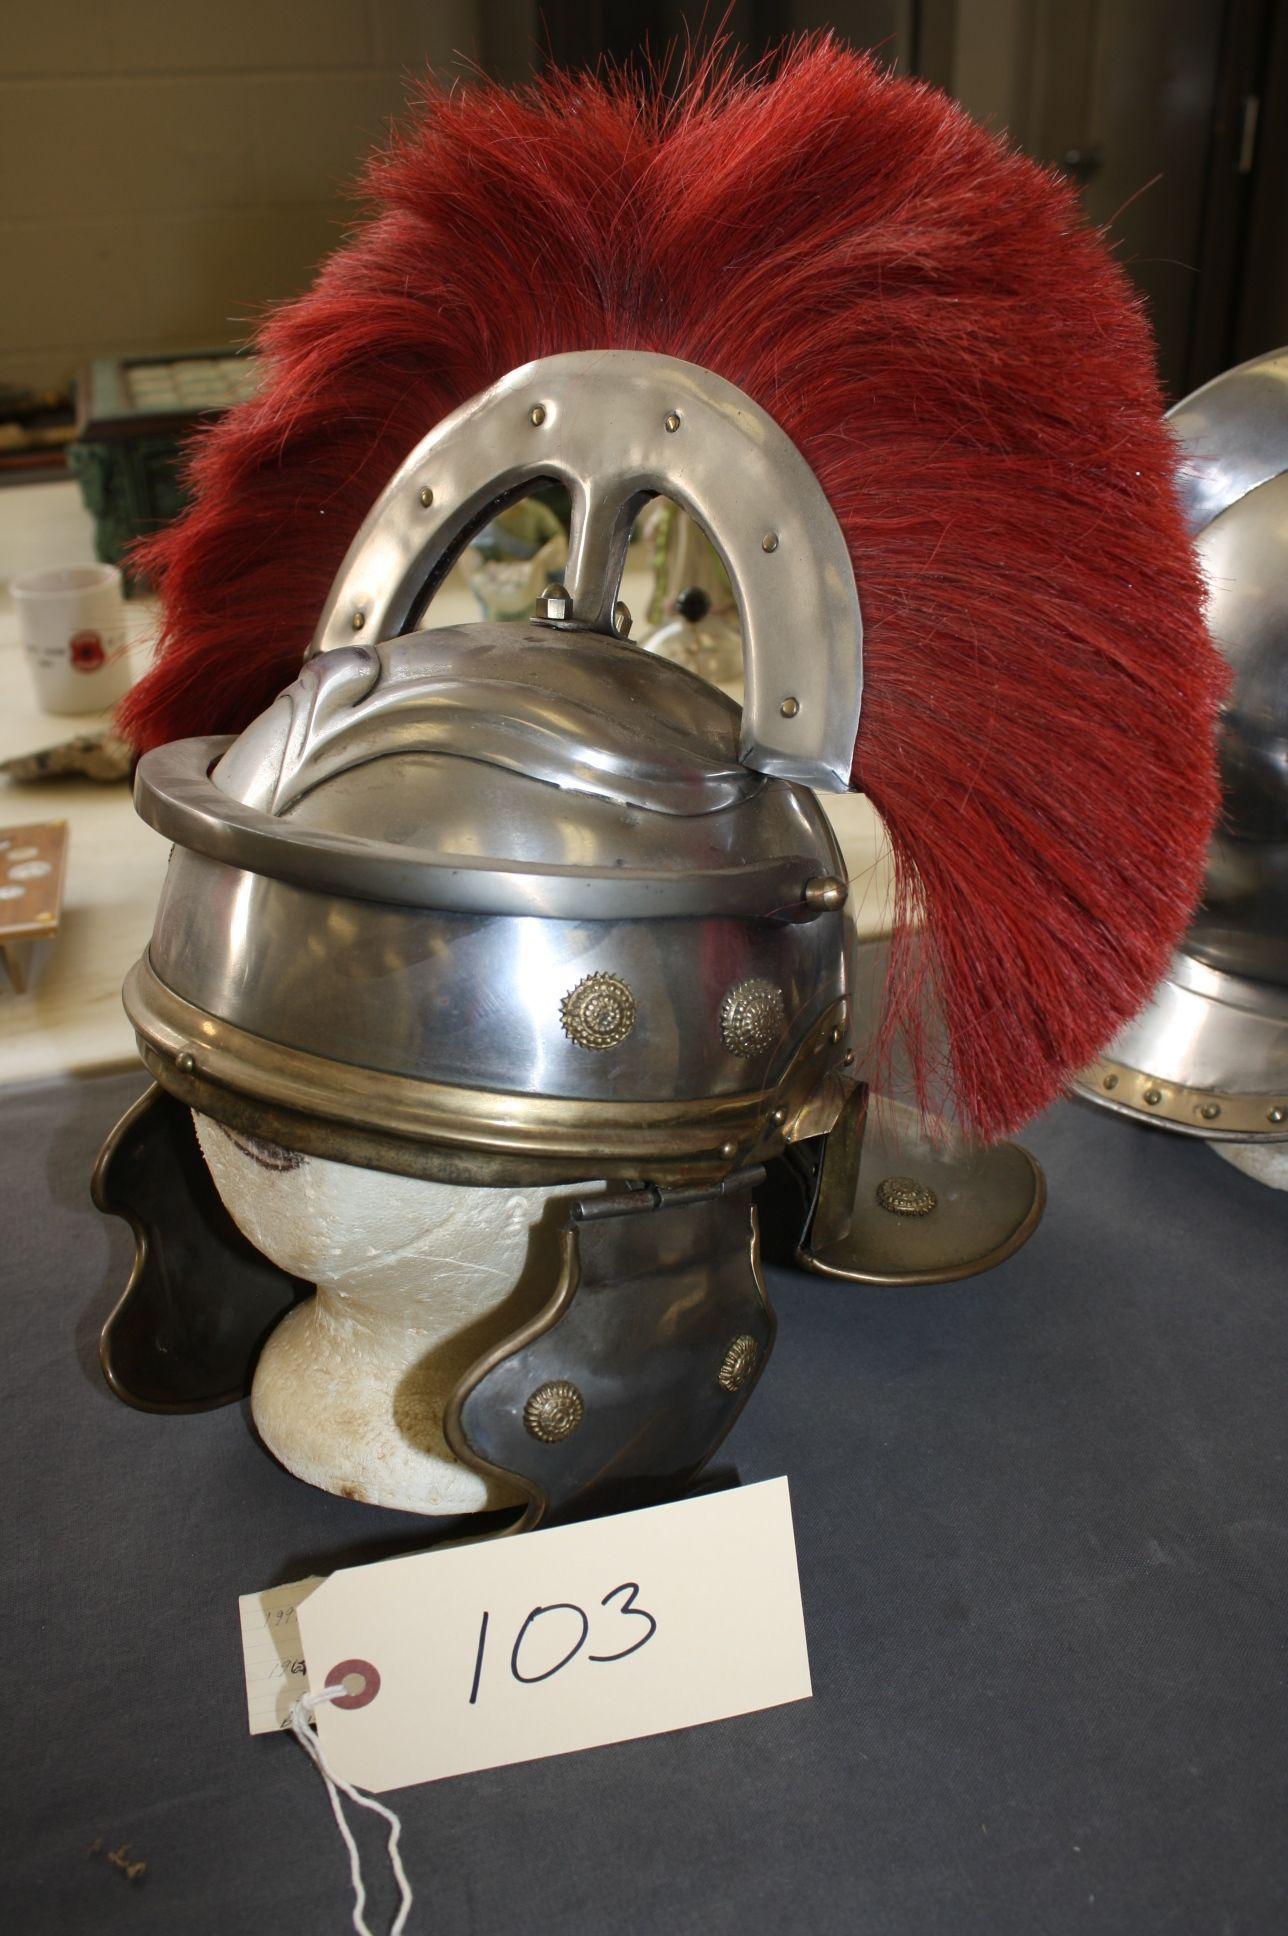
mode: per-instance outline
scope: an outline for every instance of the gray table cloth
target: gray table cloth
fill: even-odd
[[[774,1274],[780,1340],[768,1375],[718,1461],[746,1482],[786,1473],[791,1483],[815,1694],[809,1702],[685,1732],[402,1791],[395,1798],[418,1899],[412,1929],[457,1933],[810,1931],[885,1936],[1283,1932],[1288,1926],[1288,1203],[1187,1142],[1067,1106],[1054,1110],[1027,1138],[1049,1173],[1050,1209],[1033,1242],[1001,1269],[965,1285],[898,1293]],[[131,1076],[0,1092],[0,1167],[7,1210],[2,1258],[9,1605],[2,1927],[15,1932],[308,1933],[350,1928],[347,1865],[318,1777],[289,1738],[245,1734],[236,1594],[422,1545],[423,1523],[314,1492],[287,1475],[255,1441],[245,1406],[175,1419],[134,1413],[109,1395],[96,1365],[96,1334],[129,1262],[129,1233],[91,1208],[86,1179],[100,1138],[142,1084]],[[362,1819],[376,1929],[394,1902],[378,1824]],[[105,1857],[123,1843],[147,1871],[133,1883]]]

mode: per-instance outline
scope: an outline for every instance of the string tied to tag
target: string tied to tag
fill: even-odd
[[[354,1901],[352,1924],[358,1936],[374,1936],[365,1919],[366,1893],[358,1847],[341,1802],[341,1793],[356,1805],[382,1817],[389,1826],[387,1849],[390,1866],[400,1891],[400,1904],[389,1930],[389,1936],[403,1936],[413,1901],[413,1892],[403,1864],[399,1848],[401,1825],[399,1817],[382,1803],[352,1786],[332,1770],[314,1727],[310,1725],[313,1712],[324,1703],[348,1696],[348,1687],[342,1681],[296,1700],[289,1714],[291,1732],[317,1768],[325,1784],[335,1820],[348,1853]]]

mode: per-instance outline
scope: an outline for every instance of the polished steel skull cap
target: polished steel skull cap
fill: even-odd
[[[129,978],[125,997],[145,1061],[166,1088],[203,1111],[296,1148],[414,1174],[496,1182],[610,1175],[671,1182],[726,1173],[766,1154],[840,1105],[843,1088],[847,932],[840,851],[812,792],[739,763],[740,709],[690,672],[595,631],[535,624],[449,628],[321,654],[236,741],[181,741],[144,756],[135,788],[139,812],[175,845],[148,953]]]

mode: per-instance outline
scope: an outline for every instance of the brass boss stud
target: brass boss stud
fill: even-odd
[[[730,1394],[736,1393],[747,1381],[756,1367],[760,1354],[756,1340],[749,1335],[744,1334],[735,1338],[728,1347],[717,1376],[717,1382],[720,1388]]]
[[[893,1175],[882,1180],[876,1188],[876,1201],[883,1210],[901,1217],[919,1218],[929,1214],[937,1207],[937,1196],[929,1186],[914,1178]]]
[[[569,1381],[557,1380],[543,1385],[531,1394],[524,1405],[523,1420],[528,1434],[544,1443],[558,1443],[571,1435],[582,1422],[585,1412],[584,1401],[577,1387]]]

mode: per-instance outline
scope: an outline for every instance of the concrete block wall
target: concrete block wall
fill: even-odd
[[[60,383],[93,356],[202,348],[240,341],[258,308],[306,288],[319,259],[339,242],[352,211],[343,194],[369,145],[404,107],[410,79],[428,65],[448,74],[473,61],[509,80],[529,71],[540,32],[536,6],[523,0],[7,0],[0,50],[0,382]]]

